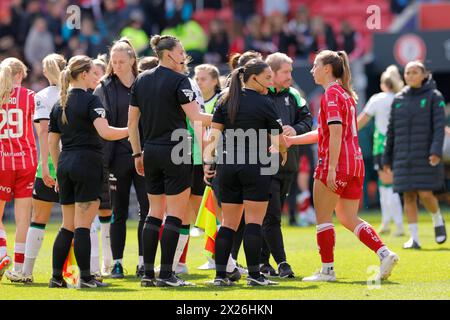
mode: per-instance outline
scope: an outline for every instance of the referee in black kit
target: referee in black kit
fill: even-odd
[[[59,194],[63,217],[63,224],[55,240],[53,250],[53,274],[48,287],[55,288],[68,287],[62,276],[62,269],[73,239],[75,256],[80,270],[80,288],[87,288],[103,287],[107,285],[98,281],[91,275],[90,268],[90,228],[93,220],[98,211],[102,192],[103,176],[103,143],[100,137],[107,140],[119,140],[128,136],[128,128],[118,128],[110,127],[106,118],[106,112],[99,98],[87,91],[97,80],[91,58],[81,55],[72,57],[61,74],[61,88],[60,99],[54,106],[50,115],[49,132],[49,148],[57,175],[57,185],[59,185]],[[60,153],[60,140],[63,145]]]
[[[138,173],[145,176],[146,185],[149,201],[151,205],[149,214],[146,219],[143,232],[143,247],[145,276],[141,280],[141,286],[170,286],[174,287],[190,285],[174,275],[172,268],[174,256],[179,236],[179,229],[188,212],[188,207],[192,174],[192,162],[189,148],[191,139],[186,139],[187,133],[186,115],[191,122],[200,121],[203,126],[209,126],[212,119],[211,115],[200,112],[191,84],[187,76],[182,73],[188,60],[183,47],[179,40],[172,36],[164,36],[156,35],[151,38],[151,46],[159,59],[158,67],[144,72],[139,75],[132,87],[128,122],[130,137],[136,169]],[[164,228],[161,239],[161,266],[159,278],[155,280],[154,265],[159,233],[164,213],[166,213]],[[144,153],[142,152],[138,128],[139,120],[143,116],[144,144]],[[180,145],[186,147],[180,152],[176,151]],[[179,161],[180,155],[183,161]]]
[[[211,127],[208,146],[204,153],[204,160],[205,180],[213,177],[215,173],[210,167],[214,164],[214,151],[222,140],[221,133],[225,131],[225,147],[226,155],[223,160],[219,185],[222,201],[222,214],[223,220],[215,241],[216,277],[212,283],[217,286],[229,286],[233,284],[227,276],[226,268],[232,245],[234,235],[240,223],[244,208],[245,212],[244,250],[246,257],[248,270],[247,285],[262,286],[272,285],[276,283],[267,279],[260,272],[260,259],[262,239],[261,225],[266,212],[270,193],[270,184],[273,172],[278,168],[279,163],[276,161],[274,170],[272,162],[271,170],[263,170],[268,168],[263,160],[267,157],[269,133],[273,144],[281,151],[285,163],[287,152],[285,145],[279,145],[278,138],[282,132],[282,123],[275,109],[274,103],[269,98],[264,96],[272,82],[272,72],[268,64],[259,59],[252,59],[243,66],[233,71],[228,92],[219,99]]]
[[[289,149],[287,162],[272,179],[270,188],[271,194],[265,218],[263,224],[263,233],[264,239],[261,257],[261,272],[266,275],[276,275],[275,270],[270,266],[269,262],[270,254],[272,254],[278,266],[278,275],[282,278],[294,278],[294,273],[287,261],[284,246],[281,228],[281,212],[284,202],[298,171],[299,153],[298,147],[294,147]],[[266,58],[266,61],[273,71],[273,86],[269,90],[268,95],[273,101],[276,107],[276,111],[280,115],[283,125],[283,135],[292,136],[302,134],[311,131],[312,121],[312,117],[305,100],[301,97],[299,92],[290,86],[292,82],[292,59],[283,53],[273,53]]]

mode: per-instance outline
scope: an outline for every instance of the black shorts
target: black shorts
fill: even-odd
[[[97,152],[85,150],[81,151],[78,150],[74,151],[62,151],[58,163],[58,170],[57,175],[59,186],[60,205],[69,205],[78,202],[86,202],[101,199],[103,180],[103,173],[102,154]]]
[[[110,192],[111,185],[110,187],[110,176],[109,171],[107,167],[103,167],[102,191],[101,196],[101,201],[99,209],[102,210],[110,210],[112,209]]]
[[[159,195],[163,194],[170,195],[176,195],[191,187],[192,177],[192,165],[183,163],[179,164],[174,164],[171,158],[171,155],[174,145],[164,145],[146,144],[144,148],[144,165],[146,188],[148,194]]]
[[[261,165],[257,164],[229,164],[231,165],[224,164],[221,169],[220,183],[221,203],[231,203],[242,204],[244,200],[253,201],[268,201],[270,196],[270,186],[272,175],[261,175]]]
[[[373,156],[373,167],[375,171],[379,171],[383,169],[382,158],[382,154],[378,154],[378,155]]]
[[[58,194],[53,187],[47,187],[44,183],[42,178],[36,178],[34,184],[33,192],[32,197],[33,199],[48,202],[55,203],[59,203],[59,196]]]
[[[192,173],[191,194],[200,196],[204,196],[203,195],[206,185],[204,181],[204,176],[203,165],[194,165],[193,168]]]

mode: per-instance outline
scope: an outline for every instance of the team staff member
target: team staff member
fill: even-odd
[[[130,141],[132,146],[136,169],[139,174],[143,175],[145,170],[146,187],[151,208],[145,222],[143,233],[143,247],[145,275],[141,282],[141,286],[182,286],[188,284],[173,275],[172,267],[179,236],[179,230],[183,221],[187,216],[192,176],[192,165],[186,162],[178,163],[176,159],[172,158],[172,149],[180,143],[188,149],[186,115],[191,122],[201,121],[204,126],[208,126],[213,116],[199,112],[199,106],[195,99],[195,95],[188,77],[183,74],[187,58],[183,47],[178,39],[171,36],[164,36],[154,35],[151,40],[151,45],[159,60],[159,66],[140,74],[133,85],[131,93],[128,124],[130,132]],[[158,242],[159,230],[166,212],[165,226],[161,238],[161,266],[159,278],[155,280],[154,263]],[[142,153],[138,126],[141,114],[145,140],[144,155]],[[182,141],[172,139],[172,132],[181,129]],[[190,159],[185,147],[179,156]]]
[[[113,176],[114,181],[112,193],[113,220],[111,224],[111,247],[114,263],[111,272],[111,278],[124,278],[122,262],[126,239],[126,223],[128,216],[131,185],[134,185],[139,206],[139,220],[137,234],[139,259],[136,271],[137,276],[143,276],[142,231],[149,207],[148,199],[146,194],[144,178],[137,174],[132,156],[132,149],[130,143],[127,139],[107,143],[105,147],[105,164]],[[126,127],[128,119],[128,111],[131,87],[138,73],[137,56],[132,44],[126,39],[122,38],[113,45],[110,50],[110,59],[105,76],[94,92],[99,98],[108,111],[108,120],[111,125],[118,127]]]
[[[211,133],[208,141],[211,147],[205,150],[205,178],[208,179],[215,174],[210,170],[214,154],[211,150],[215,150],[221,137],[221,132],[225,131],[226,153],[234,153],[233,159],[237,159],[238,154],[245,154],[245,164],[237,164],[225,157],[221,170],[220,185],[222,208],[222,222],[215,242],[216,276],[213,283],[218,286],[228,286],[232,284],[226,273],[227,262],[230,254],[234,236],[245,209],[245,228],[243,240],[249,275],[247,279],[249,285],[257,285],[264,286],[275,283],[268,280],[260,272],[260,260],[262,237],[261,225],[265,215],[269,198],[271,175],[261,175],[262,166],[260,154],[265,152],[259,142],[269,138],[266,130],[275,131],[279,134],[273,137],[274,143],[282,130],[281,121],[275,110],[274,102],[262,95],[267,94],[267,89],[272,83],[272,72],[268,64],[259,59],[253,59],[241,67],[233,71],[228,92],[219,99],[211,127]],[[252,150],[251,145],[254,141],[241,144],[236,143],[247,139],[239,137],[249,130],[255,130],[258,134],[257,150]],[[256,151],[256,164],[250,164],[250,159]],[[282,150],[283,158],[286,154],[286,150]],[[242,89],[241,80],[245,84]],[[233,132],[235,136],[229,135]]]
[[[281,278],[294,278],[294,273],[290,266],[286,261],[286,256],[281,228],[281,210],[292,183],[296,177],[298,169],[299,150],[296,146],[289,149],[287,162],[285,166],[281,167],[277,174],[272,177],[270,189],[271,194],[265,218],[262,226],[264,239],[261,257],[261,272],[267,274],[274,271],[269,262],[270,252],[273,256],[278,266],[278,273]],[[292,82],[292,65],[293,61],[286,54],[280,53],[274,53],[267,57],[266,62],[273,71],[273,87],[269,88],[268,96],[273,100],[277,111],[283,123],[283,134],[287,136],[292,136],[305,133],[311,131],[312,121],[312,117],[305,100],[301,97],[299,92],[290,86]]]
[[[93,220],[98,211],[102,192],[103,174],[103,143],[101,138],[108,140],[117,140],[125,138],[128,134],[127,128],[118,128],[110,127],[106,118],[106,112],[98,97],[91,94],[88,90],[97,80],[94,70],[92,61],[89,57],[79,55],[70,59],[67,67],[62,71],[60,100],[53,108],[50,116],[49,135],[49,141],[50,151],[57,175],[57,180],[63,217],[62,227],[55,240],[53,250],[53,274],[48,287],[55,288],[67,287],[62,275],[62,270],[73,238],[75,255],[80,271],[80,288],[87,288],[102,287],[106,285],[98,281],[90,274],[90,228]],[[60,153],[60,140],[63,145]]]
[[[385,166],[384,170],[388,172],[392,171],[394,176],[393,183],[394,191],[403,193],[405,212],[411,237],[403,246],[404,249],[420,249],[418,230],[418,218],[417,197],[426,209],[431,214],[435,233],[435,242],[442,245],[447,239],[445,225],[438,201],[433,192],[441,191],[444,187],[444,169],[441,161],[445,129],[445,115],[444,111],[445,103],[442,95],[436,88],[436,83],[421,61],[412,61],[405,66],[404,76],[407,86],[394,98],[391,108],[390,120],[387,131],[386,146],[383,157]]]
[[[5,229],[2,220],[6,203],[14,198],[14,211],[16,226],[14,253],[14,271],[22,271],[24,259],[26,236],[30,222],[33,184],[37,166],[37,153],[33,131],[33,117],[35,109],[34,92],[20,85],[27,74],[27,69],[23,62],[15,58],[7,58],[0,63],[0,187],[0,280],[4,273],[11,263],[11,259],[7,254]]]
[[[315,171],[314,180],[314,203],[317,219],[317,241],[322,262],[322,269],[312,276],[302,279],[307,282],[336,281],[334,259],[335,234],[332,215],[334,210],[339,221],[357,236],[361,242],[377,254],[380,259],[381,264],[378,276],[381,280],[387,279],[398,260],[398,256],[387,248],[371,225],[358,217],[358,209],[361,196],[364,177],[364,164],[357,133],[356,102],[357,97],[351,86],[351,76],[347,53],[342,51],[323,50],[316,57],[311,72],[316,83],[320,85],[325,89],[325,93],[322,97],[317,130],[296,137],[286,137],[287,145],[318,143],[318,164]]]
[[[67,63],[64,57],[58,54],[50,54],[44,58],[42,64],[43,70],[43,74],[48,80],[50,85],[38,92],[35,96],[35,107],[34,120],[37,130],[40,154],[33,191],[32,200],[33,213],[30,226],[27,233],[25,248],[25,258],[23,268],[19,273],[13,270],[7,272],[5,276],[13,282],[20,282],[29,283],[33,282],[33,272],[35,261],[39,253],[44,237],[46,224],[48,223],[54,203],[59,203],[59,197],[54,188],[56,178],[56,174],[49,151],[48,140],[48,128],[51,110],[53,106],[59,98],[60,92],[60,73],[65,67]]]

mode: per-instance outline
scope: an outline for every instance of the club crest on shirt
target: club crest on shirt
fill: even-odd
[[[106,112],[104,108],[95,108],[94,111],[103,118],[107,117],[106,116]]]
[[[182,89],[182,90],[185,95],[189,100],[189,101],[193,101],[194,95],[193,91],[189,89]]]

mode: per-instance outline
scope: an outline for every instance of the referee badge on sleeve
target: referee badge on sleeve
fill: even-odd
[[[95,108],[94,111],[103,118],[106,118],[106,112],[104,108]]]
[[[189,89],[182,89],[182,91],[189,100],[191,102],[193,101],[194,95],[193,91]]]

